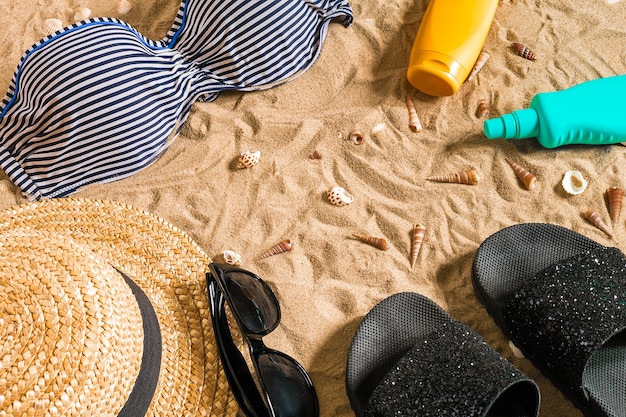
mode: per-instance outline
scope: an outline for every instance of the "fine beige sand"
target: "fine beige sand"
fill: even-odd
[[[243,266],[260,275],[274,288],[283,311],[281,326],[265,339],[265,343],[298,359],[310,373],[318,391],[322,417],[353,417],[344,387],[346,358],[351,339],[362,317],[382,299],[404,290],[424,294],[482,335],[491,346],[538,382],[542,394],[541,417],[577,417],[582,415],[528,360],[515,357],[506,339],[475,296],[471,282],[471,266],[478,245],[491,234],[507,226],[525,222],[548,222],[568,227],[604,244],[626,249],[626,216],[613,226],[613,240],[586,220],[583,212],[594,206],[609,225],[605,189],[626,184],[626,148],[622,146],[571,146],[548,151],[532,139],[513,142],[487,140],[475,111],[481,98],[488,102],[492,117],[526,107],[535,93],[560,90],[590,79],[626,73],[626,2],[597,0],[501,0],[484,47],[492,56],[476,78],[451,97],[430,97],[410,86],[405,76],[411,47],[428,0],[353,0],[354,19],[351,28],[332,23],[320,57],[310,70],[290,83],[263,92],[222,94],[213,103],[196,103],[178,139],[151,167],[132,177],[108,184],[88,186],[74,196],[119,201],[153,212],[189,234],[214,260],[221,261],[225,248],[242,254]],[[1,89],[6,89],[23,52],[42,37],[41,23],[52,16],[70,24],[78,7],[90,7],[93,16],[113,16],[127,21],[152,40],[164,37],[174,18],[180,0],[135,0],[131,12],[122,16],[115,9],[116,0],[0,0]],[[477,186],[427,182],[427,176],[459,172],[473,167],[481,177]],[[577,197],[566,194],[559,183],[567,170],[579,170],[590,183],[586,191]],[[512,159],[537,175],[537,188],[528,192],[518,180],[504,158]],[[412,227],[419,222],[428,228],[414,269],[410,265]],[[325,193],[336,184],[353,194],[354,203],[340,208],[329,204]],[[255,262],[254,257],[283,239],[291,239],[293,250]],[[424,130],[415,134],[408,127],[406,96],[413,98]],[[235,168],[240,151],[261,150],[260,164],[250,169]],[[386,238],[390,248],[384,252],[350,237],[355,232]],[[510,42],[523,42],[539,57],[534,62],[514,53]],[[15,190],[2,193],[1,208],[24,201]],[[345,139],[353,129],[365,134],[361,146]],[[590,97],[579,109],[604,105]],[[317,149],[322,159],[308,158]]]

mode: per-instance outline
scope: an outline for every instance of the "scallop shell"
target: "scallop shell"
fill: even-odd
[[[512,42],[512,46],[518,55],[524,58],[532,61],[536,60],[536,55],[531,51],[524,45],[520,43],[516,42]]]
[[[437,176],[432,176],[425,178],[430,181],[450,183],[455,183],[472,185],[476,185],[480,179],[477,173],[473,168],[468,170],[459,172],[445,175]]]
[[[535,188],[536,178],[533,174],[515,162],[505,157],[505,160],[511,167],[514,171],[516,175],[519,179],[524,185],[527,190],[531,190]]]
[[[257,256],[256,260],[260,260],[268,257],[286,252],[292,250],[292,244],[290,240],[286,239],[276,244],[265,251],[258,256]]]
[[[12,193],[13,191],[13,185],[11,181],[9,180],[3,179],[5,180],[0,180],[0,193]]]
[[[259,163],[261,153],[260,150],[254,151],[248,150],[241,153],[237,164],[237,168],[242,169],[246,168],[250,168],[254,166]]]
[[[385,239],[371,236],[365,234],[355,233],[354,232],[353,237],[363,242],[375,247],[380,250],[386,251],[389,247]]]
[[[420,224],[415,224],[413,228],[413,235],[411,253],[411,269],[415,266],[418,257],[419,251],[423,242],[426,230],[426,227]]]
[[[87,19],[91,16],[92,10],[86,7],[81,7],[76,10],[76,11],[74,15],[74,21],[79,22],[77,21],[82,21]]]
[[[230,265],[239,266],[242,264],[242,258],[240,254],[238,252],[230,250],[224,250],[223,253],[223,257],[225,262]]]
[[[48,18],[43,21],[42,26],[42,31],[44,35],[51,35],[58,31],[59,31],[63,28],[63,24],[61,20],[60,19],[52,18]]]
[[[584,192],[588,184],[588,181],[584,179],[581,172],[573,170],[565,172],[564,176],[562,180],[562,187],[568,194],[575,195],[582,194],[580,193]]]
[[[489,116],[490,112],[490,108],[485,99],[480,99],[476,112],[476,117],[481,118]]]
[[[467,78],[467,81],[472,81],[476,75],[482,68],[490,57],[489,53],[485,51],[481,51],[474,65]]]
[[[409,115],[409,125],[410,129],[414,132],[420,132],[422,129],[422,125],[418,117],[414,104],[413,100],[407,95],[406,102]]]
[[[133,6],[132,5],[128,0],[118,0],[116,7],[117,12],[120,14],[125,14],[129,13]]]
[[[606,234],[611,238],[614,236],[606,224],[601,218],[598,212],[592,208],[590,208],[585,212],[585,217],[595,226]]]
[[[606,192],[608,203],[608,207],[612,224],[615,226],[619,220],[623,199],[624,194],[622,189],[618,187],[610,187]]]
[[[352,141],[355,145],[360,145],[364,142],[364,137],[363,133],[359,130],[356,130],[351,132],[348,138],[348,140]]]
[[[333,186],[327,193],[327,197],[330,203],[337,206],[346,206],[354,201],[354,197],[343,188],[339,186]]]

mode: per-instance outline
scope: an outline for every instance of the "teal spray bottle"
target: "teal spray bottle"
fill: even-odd
[[[626,74],[587,81],[561,91],[540,93],[533,97],[529,108],[515,111],[497,118],[489,119],[484,122],[484,134],[490,139],[522,139],[535,137],[544,148],[554,148],[565,145],[576,144],[601,145],[626,142]]]

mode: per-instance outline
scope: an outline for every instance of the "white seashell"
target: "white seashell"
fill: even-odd
[[[63,24],[61,20],[54,18],[48,18],[43,21],[42,27],[42,31],[44,35],[51,35],[60,30],[63,28]]]
[[[568,193],[572,195],[576,195],[580,194],[585,191],[588,184],[588,182],[582,175],[580,171],[567,171],[564,175],[562,182],[563,189]]]
[[[254,151],[248,150],[241,153],[237,164],[237,168],[242,169],[246,168],[250,168],[254,166],[259,163],[261,153],[260,150]]]
[[[242,259],[240,254],[234,251],[230,250],[224,250],[223,252],[223,256],[224,260],[227,264],[236,266],[240,266],[242,262]]]
[[[91,16],[92,10],[86,7],[81,7],[76,10],[76,11],[74,15],[74,20],[75,22],[82,21],[87,19]]]
[[[521,359],[525,358],[524,354],[521,351],[512,341],[509,341],[509,347],[516,358],[520,358]]]
[[[338,186],[333,186],[327,193],[327,197],[330,203],[337,206],[346,206],[354,201],[354,197],[350,194],[343,188]]]
[[[116,9],[119,14],[125,14],[129,13],[133,6],[132,5],[128,0],[118,0],[117,4]]]

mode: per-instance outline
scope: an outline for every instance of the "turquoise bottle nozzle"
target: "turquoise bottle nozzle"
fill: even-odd
[[[507,139],[521,139],[535,137],[539,134],[539,118],[537,112],[531,108],[518,110],[500,117],[486,120],[483,127],[485,136],[490,139],[496,139],[500,138]]]

